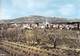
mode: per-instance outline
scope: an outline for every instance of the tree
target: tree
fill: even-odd
[[[56,35],[52,34],[48,36],[50,41],[50,43],[54,45],[54,48],[56,48],[56,39],[57,41]]]

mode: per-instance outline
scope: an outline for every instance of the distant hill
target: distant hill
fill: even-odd
[[[76,21],[80,21],[80,20],[67,20],[67,18],[63,18],[55,17],[50,17],[38,16],[30,16],[26,17],[20,17],[15,19],[9,20],[1,20],[0,23],[30,23],[39,22],[43,22],[47,21],[51,23],[54,22],[63,22]]]
[[[38,16],[31,16],[27,17],[23,17],[17,18],[11,21],[14,22],[46,22],[44,21],[53,22],[63,22],[68,21],[64,18],[60,18],[54,17],[50,17]]]

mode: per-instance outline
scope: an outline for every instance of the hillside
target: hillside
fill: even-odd
[[[18,22],[16,23],[21,22],[45,22],[47,20],[49,22],[64,22],[68,21],[64,18],[51,17],[38,16],[31,16],[27,17],[23,17],[17,18],[11,21],[14,22]]]
[[[19,17],[14,19],[2,20],[0,20],[0,23],[30,23],[41,22],[45,22],[46,20],[51,23],[54,22],[54,23],[57,22],[80,22],[80,19],[71,19],[67,18],[55,17],[48,17],[35,15],[33,15],[31,16]]]
[[[9,23],[13,22],[17,23],[21,23],[25,22],[23,23],[28,22],[32,23],[37,22],[45,22],[47,20],[49,22],[67,22],[68,20],[64,18],[53,17],[49,17],[39,16],[27,16],[29,17],[25,16],[27,17],[20,17],[15,19],[9,20],[1,20],[0,23]]]

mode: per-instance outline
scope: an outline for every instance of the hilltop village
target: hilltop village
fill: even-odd
[[[54,23],[45,22],[41,23],[4,23],[0,24],[0,30],[7,29],[11,28],[9,29],[13,28],[12,29],[14,28],[27,29],[39,28],[40,29],[59,29],[63,30],[61,29],[72,30],[70,29],[75,30],[79,30],[80,28],[80,22],[58,22],[56,23],[52,22]]]

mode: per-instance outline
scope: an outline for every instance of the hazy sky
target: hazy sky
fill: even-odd
[[[61,17],[65,17],[69,18],[67,17],[74,18],[80,18],[80,0],[0,0],[0,19],[10,19],[11,18],[12,19],[13,18],[25,16],[35,15],[48,16],[56,16]]]

